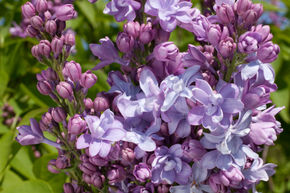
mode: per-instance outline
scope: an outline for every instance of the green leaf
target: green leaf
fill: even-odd
[[[53,191],[51,187],[47,182],[40,180],[34,180],[32,181],[28,181],[20,183],[14,186],[15,187],[10,187],[4,190],[6,191],[3,192],[8,193],[53,193]]]
[[[21,146],[15,141],[14,136],[14,132],[10,131],[8,132],[0,138],[0,160],[0,180],[1,180],[6,170],[6,169],[10,162],[14,157],[20,148]]]
[[[89,21],[91,25],[95,28],[95,27],[97,23],[95,20],[95,13],[94,6],[87,1],[76,1],[76,4],[79,8],[82,13]]]
[[[23,84],[20,84],[20,89],[26,94],[37,104],[42,107],[47,108],[48,108],[47,104],[46,104],[35,95],[33,94],[35,93],[31,92],[27,86]]]
[[[281,117],[287,122],[290,123],[289,105],[290,95],[290,88],[284,88],[286,89],[278,90],[275,92],[271,93],[271,97],[274,103],[278,106],[285,106],[285,109],[280,112]]]
[[[9,76],[6,72],[1,70],[0,73],[1,80],[0,83],[0,97],[2,97],[7,87],[9,80]]]
[[[6,172],[2,186],[3,189],[6,190],[4,189],[15,187],[15,184],[18,184],[23,182],[23,181],[18,175],[13,172],[13,171],[10,170]]]
[[[31,151],[31,146],[23,146],[12,161],[11,164],[12,167],[23,176],[27,178],[28,179],[36,179],[34,174],[32,170],[33,168],[33,163],[30,157],[30,153],[32,150]]]

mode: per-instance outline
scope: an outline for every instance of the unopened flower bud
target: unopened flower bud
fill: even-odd
[[[36,45],[32,47],[31,52],[33,56],[39,60],[41,59],[41,55],[39,51],[39,47],[40,46]]]
[[[64,43],[63,38],[60,38],[57,37],[53,38],[53,39],[51,43],[51,47],[55,57],[58,57],[61,52],[62,54],[62,51]]]
[[[93,104],[94,108],[95,111],[100,112],[104,111],[109,108],[109,102],[107,98],[102,96],[97,96],[99,97],[96,97]]]
[[[57,73],[51,68],[50,67],[45,71],[45,75],[48,80],[54,81],[58,79]]]
[[[224,58],[228,58],[228,57],[232,56],[236,48],[236,45],[234,41],[231,37],[228,37],[226,38],[220,42],[218,48],[220,53]]]
[[[90,159],[88,160],[93,164],[97,166],[98,166],[102,167],[107,165],[108,164],[108,160],[97,155],[93,157],[88,158]]]
[[[265,43],[272,40],[273,36],[270,32],[270,26],[266,25],[265,25],[259,24],[261,25],[253,26],[251,29],[251,31],[259,33],[261,37],[261,42]]]
[[[122,160],[122,164],[128,165],[134,161],[135,157],[134,151],[130,148],[124,148],[126,149],[122,149],[121,154],[122,158],[121,162]]]
[[[154,57],[159,61],[165,61],[163,62],[171,61],[175,61],[176,57],[179,53],[179,51],[176,45],[172,42],[165,42],[158,45],[154,48],[153,53]]]
[[[107,179],[109,180],[109,184],[111,184],[119,182],[125,179],[126,177],[126,173],[123,167],[122,167],[118,165],[114,165],[113,164],[112,169],[110,169],[107,173]]]
[[[23,6],[22,4],[21,10],[22,8],[22,13],[25,18],[30,18],[36,14],[34,5],[30,2],[26,2]]]
[[[44,95],[48,95],[51,94],[52,90],[52,88],[49,82],[44,80],[45,81],[38,81],[37,86],[38,91],[42,94]]]
[[[36,16],[31,17],[30,20],[30,24],[36,29],[41,29],[43,25],[43,21],[42,18],[36,15]]]
[[[143,44],[147,44],[152,41],[155,37],[156,33],[155,29],[152,29],[152,25],[150,21],[149,23],[145,24],[143,24],[141,25],[139,38],[140,40]]]
[[[242,17],[246,26],[249,26],[255,23],[259,18],[263,12],[263,8],[262,4],[253,4],[251,8],[252,9],[247,10],[241,17]]]
[[[116,42],[117,44],[118,49],[122,52],[124,53],[128,53],[129,52],[133,49],[135,41],[133,37],[130,35],[124,32],[122,32],[118,34]]]
[[[57,33],[61,34],[66,27],[66,25],[65,21],[58,20],[56,21],[57,27]]]
[[[66,119],[66,115],[67,116],[65,111],[64,109],[60,107],[55,107],[57,108],[53,108],[52,111],[52,117],[54,120],[55,121],[59,123]]]
[[[144,182],[151,177],[151,171],[148,166],[144,163],[140,163],[137,165],[135,165],[133,172],[133,174],[138,181],[143,182]]]
[[[88,162],[84,162],[79,165],[80,170],[89,175],[90,175],[94,174],[97,170],[97,167],[92,164]]]
[[[237,12],[238,15],[242,15],[251,8],[252,4],[253,3],[249,0],[238,0],[235,4],[235,8]]]
[[[42,119],[41,119],[43,123],[44,124],[48,126],[49,125],[52,123],[52,116],[50,112],[47,112],[42,115]]]
[[[71,85],[69,83],[65,82],[63,82],[63,81],[59,83],[56,87],[57,93],[63,98],[68,99],[72,97],[73,93],[73,89]]]
[[[193,161],[199,161],[203,156],[206,152],[206,150],[205,150],[200,142],[200,141],[189,139],[191,140],[186,140],[182,145],[183,154],[184,158],[190,162]]]
[[[51,45],[49,41],[47,40],[41,40],[39,44],[39,53],[43,56],[47,57],[47,59],[50,55],[51,49]]]
[[[35,37],[39,34],[38,30],[33,27],[30,25],[26,28],[26,31],[27,35],[31,37]]]
[[[81,77],[82,71],[80,64],[75,62],[76,61],[69,61],[71,62],[66,62],[65,67],[63,69],[63,74],[71,79],[72,81],[77,82],[79,81]]]
[[[169,40],[170,36],[171,33],[169,32],[167,32],[162,29],[158,29],[157,31],[154,31],[156,37],[155,38],[156,43],[161,44],[159,43],[167,42]]]
[[[70,165],[69,163],[69,159],[64,155],[59,156],[56,160],[55,165],[58,169],[64,169]]]
[[[90,88],[95,84],[97,80],[97,76],[94,74],[89,70],[87,71],[81,75],[80,83],[82,87],[83,86],[85,88]]]
[[[91,184],[91,176],[85,173],[83,173],[82,176],[83,181],[87,183],[87,184]]]
[[[72,31],[68,31],[65,35],[64,38],[65,44],[68,45],[72,46],[75,45],[75,35]]]
[[[245,32],[247,33],[242,34],[239,39],[238,47],[240,52],[242,53],[246,53],[250,54],[256,52],[258,50],[259,42],[261,41],[261,37],[259,33],[249,32]]]
[[[85,99],[84,100],[84,104],[86,109],[92,109],[93,107],[93,103],[92,99],[88,98],[87,98]]]
[[[56,8],[56,10],[55,14],[57,18],[58,19],[62,21],[66,21],[71,19],[77,16],[77,12],[74,10],[74,6],[71,4],[65,4],[63,5],[62,5]]]
[[[57,25],[55,21],[53,20],[48,20],[45,25],[45,28],[46,32],[50,34],[50,35],[54,35],[56,33],[57,29]]]
[[[235,20],[235,16],[232,6],[228,4],[222,3],[222,5],[221,6],[217,6],[217,8],[216,13],[220,21],[225,24],[229,24],[233,22]]]
[[[257,52],[257,56],[259,60],[265,63],[270,63],[276,60],[280,51],[280,49],[278,45],[271,42],[267,42],[260,47]]]
[[[48,171],[52,172],[50,173],[55,173],[56,174],[60,172],[56,167],[55,164],[56,164],[56,160],[54,159],[53,159],[49,161],[47,167]]]
[[[160,186],[159,184],[157,188],[158,192],[159,193],[169,193],[169,189],[168,185],[164,184],[160,184]]]
[[[64,193],[75,193],[74,189],[71,183],[66,183],[63,185]]]
[[[138,21],[135,22],[131,21],[127,23],[126,23],[123,28],[125,30],[123,31],[135,38],[137,38],[139,36],[140,32],[140,25]]]
[[[221,183],[226,186],[229,186],[234,187],[238,186],[245,177],[243,176],[242,172],[237,168],[232,166],[227,170],[221,170],[219,174]]]
[[[91,177],[91,181],[92,185],[93,185],[98,188],[100,189],[102,188],[105,181],[105,176],[103,175],[99,172],[95,172]]]
[[[48,4],[46,0],[36,0],[36,9],[38,12],[39,13],[43,13],[48,10]]]
[[[70,134],[74,134],[77,135],[84,131],[86,128],[86,121],[82,119],[83,118],[79,115],[77,114],[75,115],[69,119],[68,124],[68,131]]]
[[[50,11],[46,11],[45,10],[44,15],[46,21],[51,19],[52,16]]]
[[[221,35],[222,34],[221,29],[219,25],[211,25],[208,30],[207,32],[207,36],[208,40],[213,46],[217,46],[220,41]]]

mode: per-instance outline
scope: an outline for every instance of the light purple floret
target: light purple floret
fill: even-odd
[[[114,118],[114,116],[113,112],[108,109],[108,110],[104,111],[104,112],[100,117],[88,115],[85,117],[88,127],[90,131],[90,134],[84,134],[80,136],[77,140],[76,145],[77,149],[89,148],[89,153],[93,158],[93,156],[98,155],[101,157],[105,158],[109,153],[111,149],[111,145],[115,142],[119,141],[124,137],[126,132],[123,128],[123,124],[119,121]]]

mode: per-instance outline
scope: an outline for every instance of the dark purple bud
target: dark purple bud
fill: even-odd
[[[30,2],[26,2],[23,6],[22,4],[21,10],[22,8],[22,13],[25,18],[30,18],[36,14],[34,5]]]
[[[39,60],[41,59],[41,55],[39,51],[39,47],[40,46],[36,45],[32,47],[31,52],[33,56]]]
[[[232,56],[236,48],[236,45],[234,41],[231,37],[227,37],[226,39],[222,40],[219,44],[218,48],[219,52],[224,58],[228,58],[228,57]]]
[[[137,38],[139,36],[140,32],[140,25],[138,21],[135,22],[131,21],[129,22],[123,25],[125,26],[123,28],[124,32],[125,32],[131,36],[135,38]]]
[[[238,15],[242,15],[251,8],[252,4],[253,3],[249,0],[238,0],[235,4],[235,8],[237,12]]]
[[[97,96],[99,97],[96,97],[93,103],[94,109],[95,111],[100,112],[104,111],[109,108],[109,101],[106,97],[102,96]]]
[[[63,82],[63,81],[59,83],[56,87],[57,93],[63,98],[68,99],[72,97],[73,93],[73,89],[71,85],[69,83],[65,82]]]
[[[48,20],[45,25],[45,28],[46,32],[50,34],[50,35],[54,35],[56,33],[57,29],[57,25],[55,21],[53,20]]]
[[[65,41],[65,44],[68,45],[72,46],[75,45],[75,35],[71,30],[67,32],[64,37]]]
[[[130,148],[124,148],[126,149],[122,149],[121,153],[122,161],[121,159],[122,163],[122,164],[127,165],[128,165],[134,161],[135,157],[134,151]]]
[[[82,87],[83,86],[85,88],[90,88],[95,84],[97,80],[97,76],[94,74],[89,70],[87,71],[81,75],[80,83]]]
[[[54,81],[58,79],[57,73],[51,68],[49,68],[43,73],[45,73],[45,77],[49,80]]]
[[[74,10],[74,6],[71,4],[66,4],[59,6],[55,9],[56,13],[55,11],[56,18],[62,21],[66,21],[71,19],[77,16],[77,12]]]
[[[62,37],[60,38],[57,37],[53,38],[53,39],[51,43],[51,47],[55,57],[58,57],[61,52],[62,54],[62,50],[63,48],[64,42]]]
[[[52,16],[50,12],[51,11],[46,11],[45,13],[44,11],[44,16],[46,21],[50,20]]]
[[[60,35],[66,27],[66,25],[65,21],[58,20],[56,21],[57,27],[57,31]]]
[[[70,163],[69,165],[69,159],[64,155],[62,155],[58,157],[55,163],[56,168],[61,169],[66,169],[64,168],[69,167]]]
[[[82,119],[83,118],[79,115],[77,114],[75,115],[69,119],[68,124],[68,131],[70,134],[74,134],[77,135],[83,132],[86,128],[86,121]]]
[[[36,16],[31,17],[30,19],[30,23],[35,29],[39,29],[40,30],[41,29],[43,25],[43,21],[42,18],[36,15]]]
[[[71,183],[65,183],[63,186],[64,193],[75,193],[74,189]]]
[[[26,28],[26,34],[27,32],[28,36],[32,37],[36,37],[39,33],[37,29],[36,29],[30,25]]]
[[[207,36],[208,40],[212,45],[216,47],[216,45],[217,47],[220,41],[221,35],[222,34],[221,29],[219,25],[211,25],[208,30],[207,32]]]
[[[87,183],[87,184],[91,184],[91,176],[85,173],[83,173],[82,176],[83,181]]]
[[[148,168],[147,164],[143,163],[139,163],[138,165],[135,165],[133,172],[133,174],[137,180],[141,182],[145,182],[147,179],[151,178],[151,171],[149,167]]]
[[[49,161],[47,167],[48,171],[52,172],[50,173],[55,173],[56,174],[60,172],[56,167],[55,164],[56,164],[56,160],[54,159],[53,159]]]
[[[158,192],[159,193],[169,193],[169,189],[168,185],[164,184],[160,184],[160,186],[159,184],[157,188]]]
[[[52,116],[50,112],[47,112],[42,115],[42,119],[41,119],[44,125],[45,124],[47,126],[51,124],[52,122]]]
[[[98,172],[95,172],[91,177],[91,181],[92,185],[94,185],[96,187],[100,189],[103,187],[103,183],[105,182],[105,176]]]
[[[44,124],[42,120],[39,121],[39,126],[42,131],[46,131],[48,128],[48,126]]]
[[[153,54],[156,60],[161,61],[167,62],[168,61],[175,61],[176,58],[179,53],[179,50],[176,45],[172,42],[165,42],[156,46],[153,51]]]
[[[108,164],[108,160],[97,155],[93,157],[88,158],[90,159],[88,160],[93,164],[97,166],[98,166],[102,167],[107,165]]]
[[[129,52],[133,49],[135,41],[133,37],[130,35],[124,32],[120,32],[117,37],[116,43],[119,50],[124,53],[128,53]]]
[[[47,40],[41,40],[38,47],[39,49],[39,53],[43,56],[47,57],[47,59],[50,55],[51,49],[51,45],[49,41]]]
[[[38,12],[39,13],[43,13],[48,10],[48,4],[46,0],[36,0],[36,9]]]
[[[156,33],[155,29],[152,29],[152,25],[150,22],[146,24],[143,24],[141,25],[139,38],[140,40],[143,44],[147,44],[152,41],[155,37]]]
[[[65,120],[67,115],[64,109],[60,107],[57,107],[52,109],[52,114],[51,112],[52,117],[54,120],[55,121],[59,123]]]
[[[42,94],[44,95],[48,95],[52,93],[52,88],[49,82],[44,80],[45,81],[38,81],[37,86],[38,91]]]
[[[92,164],[88,162],[83,162],[85,163],[81,163],[79,166],[80,170],[84,172],[86,174],[90,175],[94,174],[97,170],[97,167]]]
[[[270,63],[276,60],[280,51],[280,49],[278,45],[271,42],[267,42],[260,47],[257,52],[257,56],[259,60],[265,63]]]
[[[183,154],[184,158],[190,162],[193,161],[199,161],[206,152],[207,152],[203,147],[200,142],[200,141],[189,139],[191,140],[187,140],[182,144]]]
[[[232,23],[235,19],[235,16],[234,11],[231,5],[223,3],[222,4],[221,6],[217,6],[217,8],[216,13],[220,21],[224,24],[228,24]]]
[[[92,109],[93,107],[93,103],[92,99],[88,98],[85,98],[87,99],[83,99],[85,100],[83,101],[86,109]]]
[[[109,184],[111,184],[119,182],[125,179],[126,177],[126,173],[123,167],[118,165],[112,165],[112,167],[107,173],[107,179],[109,180]]]
[[[71,62],[66,62],[65,67],[63,69],[63,74],[71,79],[72,81],[77,82],[81,79],[82,71],[80,64],[75,62],[76,61],[69,61]]]

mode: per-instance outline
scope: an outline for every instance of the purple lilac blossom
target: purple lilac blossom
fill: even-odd
[[[183,185],[187,184],[189,176],[192,174],[190,166],[185,162],[181,159],[183,152],[180,144],[175,144],[169,148],[165,146],[162,146],[158,148],[155,152],[156,157],[152,163],[152,182],[155,183],[159,183],[163,181],[167,182],[169,184],[176,182]]]
[[[128,65],[128,61],[126,61],[119,57],[119,56],[118,52],[113,43],[108,37],[107,37],[100,39],[100,44],[90,44],[90,48],[93,54],[94,55],[98,57],[101,61],[97,66],[93,68],[93,70],[97,70],[102,68],[110,64],[114,63],[118,63],[122,65]]]
[[[123,128],[123,127],[122,123],[114,118],[114,114],[110,110],[106,110],[99,118],[96,116],[86,115],[85,119],[88,125],[89,131],[90,129],[90,134],[84,134],[80,136],[77,140],[76,145],[77,149],[89,148],[90,157],[91,156],[93,156],[98,155],[104,158],[105,157],[109,154],[111,147],[114,142],[119,141],[124,137],[126,132]]]
[[[132,21],[135,19],[136,15],[135,11],[140,9],[141,7],[141,6],[140,2],[133,0],[111,0],[106,6],[106,7],[103,12],[106,14],[113,15],[118,22],[125,20]]]
[[[172,32],[179,23],[190,23],[191,21],[190,10],[192,5],[191,3],[186,1],[172,0],[158,0],[160,1],[152,0],[147,0],[145,6],[145,10],[143,11],[149,15],[154,16],[158,18],[160,25],[162,29],[168,32]]]

